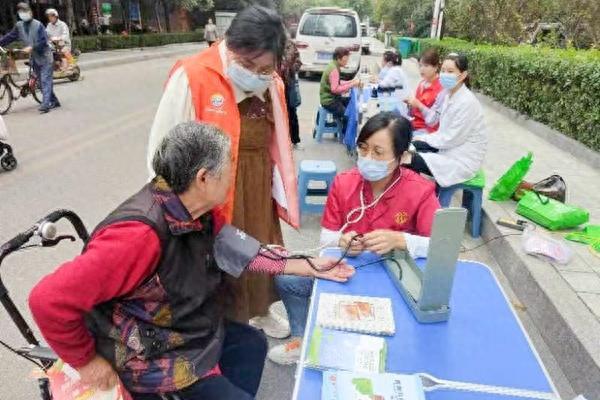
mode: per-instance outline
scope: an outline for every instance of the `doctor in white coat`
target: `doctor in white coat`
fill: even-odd
[[[442,65],[440,77],[440,83],[448,92],[441,109],[439,130],[431,134],[419,136],[412,141],[418,152],[404,162],[408,167],[420,173],[424,173],[432,176],[440,186],[446,187],[461,183],[473,178],[481,167],[485,156],[488,140],[486,127],[480,103],[467,86],[468,78],[468,62],[466,56],[451,53],[445,59]]]

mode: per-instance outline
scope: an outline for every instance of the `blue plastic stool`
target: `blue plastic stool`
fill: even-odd
[[[471,220],[471,234],[474,239],[480,237],[482,208],[483,188],[474,186],[472,186],[462,183],[447,187],[440,187],[438,195],[439,201],[442,207],[445,208],[449,207],[453,195],[456,190],[463,190],[462,201],[462,207],[467,209]]]
[[[324,205],[320,204],[311,204],[306,201],[308,196],[319,196],[326,197],[332,184],[336,174],[336,166],[333,161],[319,160],[303,160],[300,165],[298,184],[299,188],[300,213],[322,213],[324,209]],[[325,182],[326,187],[322,189],[313,189],[309,188],[310,182]]]
[[[322,106],[319,106],[316,123],[314,136],[316,140],[320,143],[324,134],[329,133],[333,133],[335,137],[341,140],[343,135],[342,130],[342,121],[334,117],[332,113],[331,113]],[[328,124],[327,122],[329,115],[334,120],[333,124]]]

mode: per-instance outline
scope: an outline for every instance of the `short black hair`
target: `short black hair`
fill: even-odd
[[[467,71],[469,67],[468,60],[465,54],[459,53],[449,53],[444,59],[444,61],[449,60],[453,61],[461,73]],[[468,87],[470,87],[470,75],[468,73],[463,83]]]
[[[348,48],[344,47],[336,47],[333,53],[333,59],[335,60],[339,60],[345,56],[346,56],[350,55],[350,51]]]
[[[383,129],[388,129],[392,139],[394,154],[397,160],[407,151],[412,140],[413,130],[410,122],[405,118],[396,112],[380,112],[368,120],[362,128],[357,140],[357,144],[365,143],[375,133]]]
[[[17,5],[17,10],[27,11],[31,11],[31,8],[28,2],[19,2]]]
[[[468,60],[466,56],[466,55],[459,53],[450,53],[443,59],[445,60],[449,60],[453,61],[461,73],[462,72],[467,71],[469,66],[468,64]]]
[[[235,16],[225,34],[227,45],[232,51],[240,53],[265,52],[270,52],[275,55],[278,65],[282,60],[287,39],[282,17],[274,10],[264,7],[256,5],[252,5],[244,9]]]
[[[383,58],[386,63],[391,61],[393,65],[402,65],[402,59],[400,54],[395,51],[392,50],[384,51]]]

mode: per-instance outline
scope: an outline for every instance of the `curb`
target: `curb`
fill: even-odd
[[[476,96],[481,102],[497,111],[502,115],[508,118],[545,140],[551,144],[564,150],[578,159],[594,168],[600,169],[600,154],[592,149],[572,138],[544,124],[534,120],[515,110],[509,108],[488,96],[479,92],[474,92]]]
[[[165,58],[180,55],[192,54],[194,51],[188,48],[186,49],[179,49],[168,51],[146,53],[142,50],[137,50],[138,54],[134,54],[122,57],[114,57],[106,59],[83,61],[78,64],[82,70],[91,70],[118,65],[126,64],[145,61],[152,59]],[[200,45],[198,50],[202,48]]]
[[[185,48],[166,49],[161,51],[149,51],[144,48],[140,48],[130,49],[132,54],[120,56],[108,57],[103,59],[91,60],[87,61],[83,60],[78,62],[78,65],[82,71],[82,75],[87,71],[113,66],[145,61],[153,59],[166,58],[174,56],[191,54],[206,47],[205,43],[198,43],[198,47],[195,51],[189,47]],[[19,70],[19,75],[24,77],[27,73],[27,67],[21,67]],[[155,48],[147,48],[150,49],[157,49]]]
[[[558,273],[552,264],[526,255],[518,250],[520,243],[513,243],[506,237],[494,241],[496,245],[487,247],[505,275],[518,298],[527,308],[527,312],[573,389],[591,399],[600,399],[600,348],[597,334],[588,334],[590,320],[594,320],[592,313]],[[488,210],[484,208],[482,218],[482,239],[487,240],[506,234],[495,223]]]

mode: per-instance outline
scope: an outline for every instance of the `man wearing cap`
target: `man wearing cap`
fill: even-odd
[[[0,46],[6,46],[11,43],[19,40],[25,44],[23,51],[31,56],[32,65],[40,81],[43,97],[43,102],[39,109],[43,113],[48,113],[52,108],[60,107],[60,103],[53,91],[53,58],[46,31],[43,24],[34,18],[29,4],[24,2],[17,3],[17,12],[20,20],[10,32],[4,36],[0,38]]]
[[[68,25],[63,21],[59,19],[59,14],[57,10],[53,8],[46,9],[46,15],[48,19],[48,24],[46,28],[47,35],[52,42],[58,45],[58,50],[64,55],[61,59],[61,67],[63,71],[73,64],[73,61],[71,53],[71,39]]]

